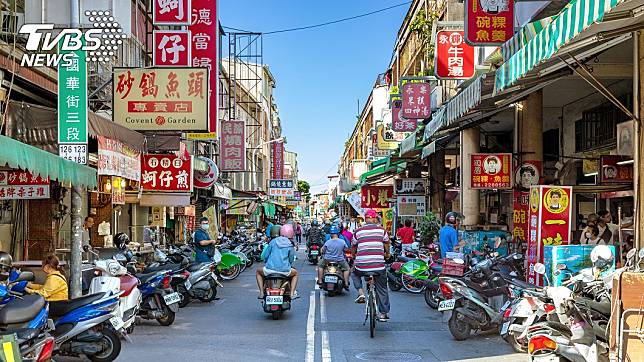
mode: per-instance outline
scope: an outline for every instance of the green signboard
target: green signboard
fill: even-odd
[[[71,54],[64,56],[66,61],[61,61],[58,67],[58,133],[59,155],[68,160],[81,164],[87,164],[88,117],[87,70],[86,52],[82,50],[76,51],[60,51],[61,54]]]

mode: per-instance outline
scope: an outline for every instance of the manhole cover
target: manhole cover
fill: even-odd
[[[418,361],[423,360],[421,356],[416,354],[405,352],[389,352],[382,351],[378,352],[365,352],[354,355],[357,359],[367,361]]]

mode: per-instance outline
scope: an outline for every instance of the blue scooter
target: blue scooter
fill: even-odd
[[[159,324],[163,326],[170,326],[175,321],[175,314],[178,310],[181,299],[181,295],[172,289],[170,271],[161,271],[147,274],[139,274],[135,276],[140,280],[139,289],[142,295],[142,303],[139,312],[139,316],[145,319],[156,319]]]

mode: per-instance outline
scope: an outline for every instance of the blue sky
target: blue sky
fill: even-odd
[[[327,175],[337,173],[337,163],[344,147],[344,143],[355,125],[359,98],[361,107],[366,100],[378,74],[384,72],[388,67],[397,33],[409,5],[405,5],[366,17],[314,29],[263,36],[263,58],[276,79],[275,95],[281,118],[283,131],[288,141],[287,149],[298,153],[300,178],[310,182],[314,191],[324,189]],[[365,13],[405,2],[405,0],[339,0],[317,1],[287,0],[221,0],[219,12],[221,25],[247,30],[263,32],[316,24]]]

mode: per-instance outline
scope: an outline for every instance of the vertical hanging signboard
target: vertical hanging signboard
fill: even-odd
[[[86,53],[83,49],[75,51],[60,51],[60,55],[70,53],[69,62],[61,62],[58,67],[58,135],[59,155],[65,159],[81,164],[87,164],[87,144],[88,140],[87,129],[88,102],[87,87],[87,70]]]
[[[497,45],[501,45],[514,36],[514,0],[465,0],[465,24],[466,42],[471,45],[486,46]]]

